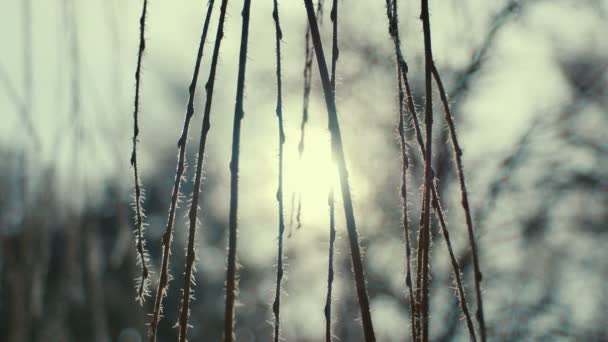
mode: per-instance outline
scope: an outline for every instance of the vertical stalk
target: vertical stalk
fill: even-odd
[[[333,157],[337,164],[340,180],[341,190],[343,198],[346,223],[348,232],[356,287],[361,311],[364,334],[366,342],[375,341],[375,336],[371,316],[361,253],[360,248],[348,178],[348,173],[343,148],[335,101],[334,91],[333,93],[325,59],[318,26],[315,15],[312,0],[304,0],[311,32],[313,44],[315,51],[327,107],[332,146]]]
[[[243,19],[239,60],[239,66],[237,82],[237,89],[234,118],[232,152],[230,167],[231,176],[230,189],[229,233],[228,246],[225,308],[224,333],[224,342],[234,341],[234,305],[237,293],[236,275],[237,271],[236,253],[237,245],[237,223],[238,201],[238,173],[240,153],[240,140],[241,122],[244,116],[243,103],[248,40],[250,12],[251,0],[244,0],[243,10],[241,14]]]
[[[465,296],[464,288],[462,283],[461,274],[461,269],[453,250],[443,212],[438,194],[437,185],[438,180],[433,175],[434,181],[432,184],[431,191],[432,199],[431,203],[437,216],[451,261],[453,269],[453,273],[456,284],[458,300],[464,316],[471,340],[475,341],[476,337]],[[408,70],[406,62],[398,45],[396,51],[399,70],[405,90],[405,97],[408,108],[407,108],[411,115],[416,137],[423,160],[426,160],[426,150],[423,140],[422,133],[409,83],[407,74]],[[391,35],[396,34],[397,42],[399,44],[398,27],[398,21],[395,21],[393,27],[389,22],[389,32]],[[392,11],[389,3],[387,1],[387,15],[391,18],[391,13],[397,13],[396,7],[396,3],[392,3]],[[419,321],[415,311],[413,316],[414,324],[413,335],[416,335]],[[431,174],[434,175],[434,171],[431,166]],[[416,310],[416,304],[411,310]],[[422,259],[418,259],[419,264]],[[416,336],[412,339],[416,340]]]
[[[422,259],[420,306],[421,325],[420,323],[421,337],[423,342],[428,341],[429,324],[428,323],[429,310],[430,254],[430,201],[432,181],[431,169],[433,112],[432,103],[432,75],[431,75],[433,59],[432,55],[431,36],[428,4],[428,0],[421,0],[421,18],[423,25],[425,60],[425,117],[426,139],[426,156],[425,161],[424,184],[423,214],[422,218],[419,241],[421,242],[419,246],[419,255]]]
[[[333,283],[334,279],[334,254],[336,234],[335,223],[335,212],[334,189],[332,183],[329,190],[328,200],[330,223],[328,255],[328,266],[327,289],[326,301],[324,310],[324,314],[326,319],[326,342],[332,342],[332,324],[331,320],[332,304]],[[339,56],[338,41],[338,0],[333,0],[330,18],[332,22],[332,57],[331,86],[334,97],[336,92],[336,73],[337,61]]]
[[[471,317],[469,312],[461,277],[461,268],[454,253],[451,243],[445,219],[438,194],[437,185],[438,180],[435,177],[431,189],[432,200],[431,203],[437,216],[450,258],[453,269],[453,274],[456,285],[458,300],[464,316],[471,340],[475,341],[476,338]],[[407,68],[401,68],[401,76],[404,81],[408,110],[411,114],[416,137],[423,160],[426,160],[426,149],[423,142],[422,133],[416,111],[407,75]],[[419,329],[419,317],[415,317],[416,328]],[[418,259],[418,270],[420,266],[421,259]],[[431,167],[431,172],[434,176],[434,171]],[[419,332],[415,330],[414,333],[416,334]]]
[[[457,170],[461,193],[461,203],[465,214],[468,236],[472,254],[474,273],[474,281],[476,294],[477,308],[476,316],[479,323],[481,341],[486,342],[486,333],[482,299],[480,284],[482,280],[482,275],[480,270],[477,251],[474,234],[471,211],[469,205],[463,168],[462,159],[462,151],[459,144],[456,133],[455,126],[450,109],[445,89],[442,82],[436,67],[433,64],[432,72],[438,87],[440,95],[444,108],[446,120],[449,128],[451,141],[453,146],[455,162]]]
[[[278,187],[276,196],[278,204],[278,244],[277,261],[276,288],[273,306],[274,320],[274,342],[278,342],[280,338],[280,307],[281,285],[284,273],[283,264],[283,238],[285,229],[284,214],[283,187],[283,161],[285,137],[283,122],[282,103],[282,88],[281,65],[281,47],[282,33],[280,23],[278,8],[278,0],[273,0],[273,10],[272,14],[275,25],[276,51],[276,66],[277,88],[277,98],[276,113],[278,124],[279,134],[279,154],[278,177]]]
[[[147,7],[148,1],[144,0],[140,20],[140,37],[139,46],[135,76],[136,83],[135,88],[135,93],[133,117],[133,127],[132,152],[130,162],[133,168],[134,176],[135,191],[134,200],[136,232],[136,246],[138,258],[138,262],[141,267],[141,277],[138,281],[138,288],[137,299],[142,306],[148,293],[147,286],[149,274],[147,264],[147,255],[145,249],[145,244],[143,228],[142,192],[138,173],[137,152],[137,145],[139,133],[139,125],[138,121],[139,109],[140,85],[142,59],[145,48],[145,28]]]
[[[165,297],[169,279],[168,270],[169,257],[171,253],[170,248],[176,208],[179,196],[179,190],[185,167],[185,154],[187,143],[189,124],[194,112],[193,105],[190,101],[184,122],[182,133],[178,141],[178,160],[171,200],[167,228],[162,238],[163,249],[160,278],[156,296],[152,320],[150,326],[150,342],[155,342],[158,323],[160,319],[163,298]],[[202,164],[206,143],[207,134],[210,128],[210,113],[213,95],[215,76],[223,32],[224,19],[228,0],[222,0],[220,15],[208,81],[205,86],[207,95],[200,138],[197,165],[197,171],[202,168]],[[200,186],[200,174],[197,174],[198,184],[194,189],[194,193],[197,193]],[[195,87],[191,86],[189,89],[193,102]]]
[[[404,90],[404,80],[401,76],[402,72],[407,72],[407,65],[401,53],[400,41],[398,23],[397,0],[387,0],[386,2],[389,25],[389,33],[393,41],[395,49],[395,55],[397,68],[399,107],[399,124],[398,128],[400,140],[402,159],[402,180],[401,193],[403,210],[402,221],[405,239],[406,285],[408,289],[410,308],[410,313],[412,340],[415,341],[417,336],[415,327],[416,307],[413,293],[411,275],[411,249],[408,214],[407,203],[407,177],[408,161],[406,140],[405,133],[405,122],[404,117],[405,113]]]
[[[195,181],[189,213],[189,233],[186,257],[186,262],[184,276],[184,282],[179,320],[179,342],[185,342],[186,340],[190,310],[191,287],[193,282],[193,267],[195,260],[195,239],[197,218],[199,205],[198,205],[200,193],[201,181],[204,153],[204,147],[203,152],[199,151]],[[187,116],[192,116],[194,112],[194,101],[199,71],[210,20],[213,8],[214,0],[209,0],[208,5],[207,12],[203,27],[203,31],[201,35],[195,66],[191,83],[189,89],[189,96],[187,108]]]

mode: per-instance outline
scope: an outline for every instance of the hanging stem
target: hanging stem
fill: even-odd
[[[162,301],[166,294],[169,279],[168,270],[170,251],[175,214],[179,196],[179,190],[183,174],[185,170],[185,155],[189,124],[194,111],[190,104],[186,115],[181,136],[178,142],[178,160],[176,174],[173,187],[167,228],[163,236],[163,249],[160,278],[154,307],[153,316],[150,326],[150,342],[155,342],[158,324],[160,318],[162,306]],[[213,90],[221,40],[223,36],[223,29],[227,0],[222,1],[219,23],[213,53],[209,77],[205,87],[207,94],[199,146],[199,153],[198,162],[202,166],[207,134],[210,128],[210,112],[213,95]],[[191,94],[193,94],[194,88],[190,87]],[[197,163],[197,170],[200,168]],[[199,186],[194,189],[200,188],[200,180]]]
[[[283,264],[283,238],[285,229],[284,214],[283,189],[283,160],[285,137],[283,124],[282,101],[281,55],[281,46],[282,34],[279,17],[278,6],[278,1],[274,0],[274,5],[272,14],[275,25],[276,47],[276,66],[277,88],[277,99],[276,114],[278,122],[279,134],[279,154],[278,177],[277,201],[278,203],[278,242],[277,263],[276,284],[275,298],[273,305],[273,311],[275,320],[274,325],[274,341],[278,342],[280,338],[280,307],[281,285],[284,273]]]
[[[236,260],[237,238],[238,183],[238,172],[240,152],[240,138],[241,122],[244,115],[243,104],[245,81],[245,72],[246,68],[250,10],[250,0],[244,0],[242,15],[242,30],[240,50],[236,100],[235,108],[233,132],[232,157],[230,164],[231,177],[230,192],[229,235],[227,265],[226,288],[224,339],[225,342],[233,341],[234,337],[234,305],[236,297],[236,282],[237,264]]]
[[[332,304],[332,298],[334,275],[334,254],[336,234],[335,223],[335,212],[334,189],[332,184],[329,190],[328,201],[330,221],[328,260],[327,292],[324,313],[326,320],[326,342],[331,342],[332,338],[331,320]],[[332,8],[330,16],[331,17],[333,34],[332,35],[332,61],[331,84],[332,91],[335,98],[336,86],[336,73],[337,61],[339,56],[338,41],[338,0],[333,0]]]
[[[415,318],[416,316],[414,295],[413,293],[411,275],[411,249],[408,214],[407,203],[407,176],[408,162],[404,120],[405,108],[403,83],[404,81],[401,76],[402,70],[407,73],[407,65],[401,53],[400,41],[398,23],[397,0],[387,0],[386,2],[389,25],[389,33],[394,43],[397,68],[399,107],[399,124],[398,128],[400,139],[402,159],[402,181],[401,192],[403,211],[402,219],[405,239],[406,263],[406,285],[408,289],[409,298],[412,340],[416,340]]]
[[[144,216],[142,206],[142,191],[139,179],[137,159],[137,144],[139,133],[139,126],[138,122],[139,110],[140,81],[141,73],[141,64],[145,47],[145,26],[147,7],[147,0],[144,0],[143,4],[142,13],[140,19],[140,38],[139,47],[135,77],[136,82],[133,118],[133,137],[132,142],[133,144],[131,158],[130,162],[133,168],[134,174],[135,193],[134,198],[136,233],[136,246],[138,257],[138,262],[141,267],[141,276],[138,282],[138,288],[137,299],[142,306],[148,293],[147,289],[149,274],[148,268],[146,264],[147,260],[147,254],[145,250],[145,245],[143,221]]]
[[[369,305],[369,301],[365,282],[365,278],[354,213],[348,178],[348,173],[343,148],[335,101],[335,97],[333,92],[321,42],[319,30],[314,11],[312,0],[304,0],[311,32],[312,40],[316,55],[328,113],[329,125],[331,136],[333,157],[337,164],[340,177],[341,190],[343,198],[346,223],[348,232],[356,287],[361,311],[364,334],[366,342],[375,341],[375,337]]]
[[[420,18],[423,24],[425,59],[425,117],[426,139],[426,151],[424,181],[424,190],[423,205],[420,229],[418,257],[421,261],[422,271],[418,270],[421,291],[419,295],[420,331],[420,335],[423,342],[428,342],[429,323],[428,325],[429,307],[430,263],[430,203],[432,180],[431,168],[432,146],[432,127],[433,123],[432,92],[432,78],[431,74],[433,59],[432,55],[431,38],[428,5],[428,0],[421,0],[421,13]]]
[[[193,282],[193,267],[195,260],[195,241],[196,225],[199,205],[198,204],[199,200],[204,152],[204,147],[202,153],[199,151],[195,181],[189,213],[189,233],[184,277],[183,294],[179,319],[179,342],[185,342],[186,340],[190,310],[191,287]],[[207,11],[199,44],[198,52],[192,79],[189,89],[189,96],[187,108],[187,115],[192,116],[194,112],[194,100],[196,91],[198,76],[208,29],[213,8],[214,0],[209,0]]]
[[[448,124],[451,139],[454,151],[454,156],[457,169],[461,193],[461,203],[465,214],[468,236],[472,254],[474,273],[474,281],[476,294],[477,306],[476,316],[479,323],[481,341],[486,342],[486,333],[482,299],[480,284],[482,280],[482,275],[480,271],[477,251],[474,234],[472,217],[469,205],[463,168],[462,159],[462,151],[458,142],[454,123],[450,109],[445,89],[442,82],[439,74],[435,65],[433,63],[432,71],[444,108],[446,120]]]
[[[464,316],[471,340],[475,341],[476,339],[472,321],[466,300],[464,289],[461,277],[461,268],[453,251],[446,222],[440,202],[437,187],[438,180],[435,177],[431,190],[432,199],[431,203],[438,219],[443,236],[446,242],[446,247],[450,256],[451,262],[453,269],[453,274],[457,287],[457,292],[458,300]],[[424,160],[426,160],[426,150],[424,146],[421,130],[407,75],[407,68],[401,68],[401,76],[404,81],[408,110],[411,113],[417,141]],[[415,317],[415,323],[417,327],[419,322],[419,317]],[[431,172],[434,176],[434,171],[432,168]],[[420,267],[420,259],[417,267]],[[418,333],[416,330],[414,333]]]

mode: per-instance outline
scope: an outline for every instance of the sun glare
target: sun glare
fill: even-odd
[[[322,129],[318,127],[309,127],[306,132],[304,150],[301,158],[298,152],[297,142],[291,144],[285,160],[285,198],[287,211],[294,207],[293,216],[297,215],[298,206],[301,205],[301,221],[303,226],[314,226],[325,231],[327,227],[328,213],[328,196],[331,186],[339,186],[336,167],[331,157],[331,146],[329,134],[326,129]],[[293,204],[289,202],[293,194]],[[336,187],[335,191],[340,191]]]

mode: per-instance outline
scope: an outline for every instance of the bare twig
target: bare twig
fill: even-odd
[[[334,191],[332,186],[329,193],[328,200],[330,219],[329,249],[328,268],[327,289],[326,302],[324,310],[326,321],[326,342],[331,342],[332,340],[331,318],[332,306],[332,299],[334,275],[334,263],[335,241],[336,237],[335,220],[335,208]]]
[[[234,118],[232,152],[230,167],[231,174],[230,195],[229,230],[227,265],[224,331],[224,342],[234,341],[234,304],[236,299],[237,291],[236,277],[237,269],[236,253],[237,245],[238,175],[240,151],[240,140],[241,122],[244,115],[243,102],[245,83],[245,76],[247,57],[248,36],[249,32],[250,6],[251,0],[245,0],[242,12],[242,27],[237,84],[237,89]]]
[[[456,288],[457,296],[461,309],[463,313],[471,341],[477,341],[475,331],[466,299],[461,274],[462,272],[452,247],[444,216],[445,215],[437,215],[439,220],[442,231],[442,234],[445,240],[453,270],[453,272]],[[437,196],[434,196],[433,199],[435,210],[442,213],[441,205]]]
[[[479,324],[481,341],[485,342],[486,338],[486,333],[480,284],[482,277],[480,270],[474,234],[473,229],[473,225],[471,211],[469,205],[462,162],[462,151],[458,142],[454,122],[451,113],[446,93],[439,74],[435,65],[433,63],[432,68],[432,73],[439,90],[439,92],[444,108],[446,120],[448,124],[451,139],[454,151],[454,156],[457,169],[461,193],[461,201],[465,216],[469,241],[473,260],[475,292],[476,290],[477,309],[476,316]]]
[[[457,287],[458,300],[460,304],[471,339],[475,341],[475,335],[472,322],[465,297],[464,289],[461,278],[461,269],[453,251],[443,211],[440,204],[440,199],[438,193],[438,179],[434,178],[431,190],[432,199],[431,203],[438,219],[443,236],[446,242],[446,247],[450,256],[451,262],[453,269],[453,274]],[[423,142],[422,133],[419,122],[407,76],[407,69],[401,68],[401,76],[403,79],[406,92],[406,97],[408,106],[408,110],[412,116],[413,123],[416,137],[423,159],[426,160],[426,150]],[[431,169],[433,175],[435,170]],[[418,324],[417,320],[415,323]]]
[[[471,339],[475,341],[475,335],[471,318],[469,312],[465,297],[464,289],[462,285],[461,275],[461,271],[458,265],[457,259],[454,254],[442,208],[441,207],[437,187],[438,180],[433,177],[435,181],[432,183],[431,190],[432,199],[431,204],[433,207],[441,227],[442,234],[446,242],[446,247],[450,256],[454,273],[453,273],[457,288],[458,299],[462,309]],[[398,52],[401,59],[401,64],[403,67],[399,69],[405,90],[406,102],[411,115],[416,137],[423,160],[426,160],[426,149],[423,141],[422,132],[418,118],[407,74],[408,70],[407,65],[403,56],[400,50]],[[414,312],[415,325],[418,325],[420,319],[416,317],[417,312]],[[418,258],[418,269],[421,269],[420,264],[422,260]],[[431,167],[431,172],[434,176],[434,171]],[[413,334],[418,334],[415,328]],[[416,310],[416,305],[413,309]]]
[[[375,338],[369,305],[362,259],[358,238],[352,200],[350,192],[346,163],[343,148],[334,95],[325,59],[318,26],[315,15],[312,0],[304,0],[311,32],[312,40],[316,55],[328,113],[329,129],[331,134],[332,150],[334,159],[337,163],[343,199],[346,222],[348,232],[356,287],[361,311],[364,334],[366,342],[375,341]]]
[[[139,110],[140,85],[142,60],[145,47],[145,28],[147,7],[148,1],[144,0],[140,21],[140,38],[139,47],[135,77],[136,81],[133,118],[133,125],[132,152],[130,161],[134,172],[134,180],[135,188],[134,201],[136,232],[136,245],[138,258],[138,262],[141,267],[141,277],[138,281],[138,288],[137,299],[142,306],[146,298],[149,294],[147,287],[149,280],[149,273],[147,265],[147,254],[145,249],[144,228],[143,219],[144,215],[142,207],[142,191],[138,173],[137,152],[137,146],[139,131],[138,117]]]
[[[277,261],[276,288],[273,306],[273,311],[275,320],[274,325],[274,341],[278,342],[280,338],[280,307],[281,287],[282,279],[284,274],[283,263],[283,238],[285,229],[284,214],[283,189],[283,160],[285,137],[283,122],[282,103],[282,88],[281,65],[281,47],[282,33],[280,23],[278,8],[278,0],[273,0],[273,10],[272,14],[275,25],[276,49],[276,66],[277,88],[277,97],[276,114],[278,122],[279,136],[279,154],[278,177],[278,187],[276,196],[278,204],[278,244]]]
[[[310,25],[309,23],[305,36],[305,53],[304,78],[303,109],[300,127],[300,139],[298,147],[300,158],[302,155],[304,150],[305,136],[305,130],[308,119],[310,97],[312,77],[312,64],[314,56],[314,51],[311,42],[311,33]],[[316,17],[320,25],[322,25],[323,7],[323,0],[319,0],[317,6],[316,13]]]
[[[429,311],[430,259],[430,203],[432,180],[431,168],[432,146],[432,127],[433,123],[432,92],[432,77],[431,73],[433,60],[432,53],[430,23],[428,5],[428,0],[421,0],[421,13],[420,18],[423,24],[425,59],[425,107],[426,151],[424,181],[424,192],[422,214],[420,225],[419,244],[418,256],[421,261],[422,270],[418,270],[421,282],[420,287],[421,290],[419,299],[420,303],[419,309],[420,319],[420,337],[423,342],[428,341],[428,333],[429,329],[428,322]]]
[[[386,2],[389,25],[389,33],[394,43],[397,68],[399,107],[399,124],[398,128],[401,146],[402,162],[402,181],[401,192],[403,211],[402,221],[403,225],[405,239],[406,273],[406,284],[409,293],[410,311],[412,340],[415,341],[417,336],[415,327],[416,307],[413,292],[411,278],[411,248],[409,226],[407,202],[407,176],[408,162],[404,120],[405,108],[403,84],[404,80],[401,76],[402,70],[407,73],[407,65],[401,53],[400,41],[398,23],[397,0],[387,0]]]
[[[183,294],[179,319],[179,342],[185,342],[187,334],[189,314],[189,309],[191,293],[191,288],[193,281],[193,267],[195,259],[195,238],[197,218],[199,206],[198,204],[199,200],[204,153],[204,147],[203,152],[199,151],[195,180],[189,214],[189,232],[184,279]],[[189,96],[187,108],[187,116],[192,116],[194,112],[194,101],[200,65],[202,60],[204,47],[213,8],[214,0],[208,2],[207,12],[199,44],[198,52],[192,79],[189,89]]]
[[[334,254],[336,234],[335,223],[335,205],[333,184],[331,184],[329,190],[328,201],[330,222],[329,227],[328,267],[326,304],[325,302],[324,313],[326,321],[326,342],[332,342],[332,323],[331,319],[332,305],[332,299],[334,275]],[[335,98],[336,86],[336,73],[337,61],[339,56],[338,41],[338,0],[333,0],[330,16],[332,23],[332,58],[331,87]]]
[[[173,187],[167,228],[163,236],[163,252],[160,278],[157,292],[152,321],[150,325],[150,341],[155,342],[158,323],[160,319],[162,300],[166,295],[166,291],[169,279],[168,270],[168,265],[175,214],[179,196],[179,190],[183,174],[185,170],[185,154],[187,143],[189,124],[194,112],[193,104],[188,106],[183,128],[182,133],[178,141],[178,160],[176,174]],[[221,42],[223,35],[223,27],[227,3],[227,0],[223,0],[222,2],[220,15],[209,76],[205,87],[207,93],[198,152],[197,171],[202,168],[202,163],[206,142],[206,137],[210,127],[210,112],[213,95],[213,89],[217,64]],[[192,100],[194,97],[194,91],[195,87],[190,86],[190,90]],[[195,186],[194,193],[197,193],[200,188],[200,180],[198,181],[199,186]],[[199,173],[196,178],[201,178]],[[187,278],[188,283],[191,280]]]

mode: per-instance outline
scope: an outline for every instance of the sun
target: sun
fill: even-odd
[[[335,192],[339,191],[338,184],[337,170],[331,156],[331,145],[329,132],[319,127],[309,126],[306,132],[303,152],[301,156],[298,151],[298,142],[290,144],[285,162],[285,203],[287,210],[293,211],[293,215],[297,216],[298,206],[301,206],[301,221],[303,226],[312,226],[326,231],[329,214],[328,197],[330,190],[333,186]],[[286,216],[288,224],[291,215]]]

